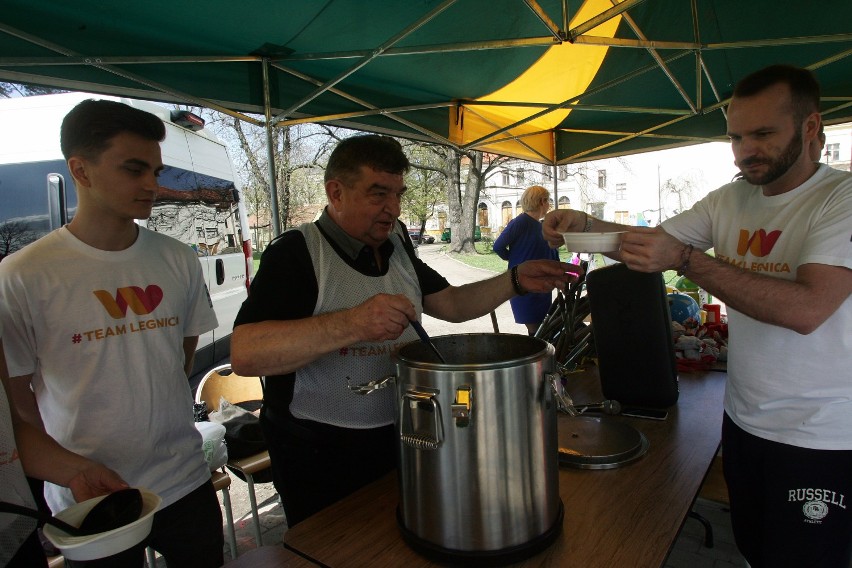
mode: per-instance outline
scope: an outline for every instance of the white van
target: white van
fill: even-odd
[[[212,133],[203,128],[203,120],[190,113],[175,111],[151,102],[85,93],[68,93],[0,100],[0,259],[70,221],[75,214],[77,203],[75,187],[60,150],[59,132],[62,119],[79,102],[89,98],[116,100],[157,115],[166,125],[166,138],[161,144],[164,169],[159,178],[160,190],[150,218],[139,223],[180,240],[195,250],[200,261],[220,326],[199,338],[193,374],[210,367],[230,354],[230,336],[236,314],[247,295],[253,264],[249,229],[245,209],[236,186],[236,176],[225,148]]]

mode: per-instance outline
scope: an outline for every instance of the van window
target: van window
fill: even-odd
[[[199,257],[241,253],[241,233],[239,225],[239,216],[233,183],[230,188],[218,190],[210,189],[191,189],[179,190],[162,186],[147,224],[149,229],[166,234],[189,245]]]
[[[76,193],[73,188],[73,182],[64,160],[49,160],[40,162],[0,164],[0,259],[49,233],[52,229],[51,211],[49,191],[54,191],[48,185],[48,174],[61,174],[65,185],[65,208],[69,222],[73,218],[77,205]],[[58,220],[53,220],[53,225],[57,225]]]
[[[240,251],[240,242],[235,234],[234,219],[238,220],[233,182],[172,166],[166,166],[158,178],[160,187],[154,207],[146,224],[149,229],[168,235],[192,247],[200,257]]]

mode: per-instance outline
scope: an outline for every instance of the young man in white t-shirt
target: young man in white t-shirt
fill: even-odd
[[[0,262],[0,315],[5,329],[4,346],[9,369],[12,402],[33,425],[43,421],[44,430],[66,448],[111,467],[133,487],[144,487],[158,494],[163,500],[147,542],[110,560],[112,566],[143,566],[145,544],[160,552],[171,566],[218,567],[224,562],[221,512],[194,424],[191,393],[187,379],[199,335],[217,326],[196,254],[180,242],[139,226],[135,221],[149,217],[159,188],[157,176],[163,168],[159,143],[165,137],[165,127],[158,117],[120,103],[90,100],[80,103],[65,117],[61,129],[61,146],[76,187],[79,205],[72,221]],[[69,490],[47,483],[44,496],[55,513],[75,502]]]
[[[562,242],[561,232],[627,230],[620,251],[611,255],[635,270],[650,272],[674,269],[726,303],[729,317],[729,354],[723,425],[723,464],[730,497],[733,529],[738,548],[753,568],[783,566],[816,568],[849,566],[852,555],[852,256],[852,175],[815,162],[810,148],[818,142],[821,121],[819,87],[810,71],[778,64],[756,72],[737,83],[727,112],[728,128],[735,160],[744,177],[711,193],[690,209],[655,228],[627,227],[594,219],[582,212],[563,210],[547,215],[543,234],[554,246]],[[703,253],[713,247],[715,256]]]

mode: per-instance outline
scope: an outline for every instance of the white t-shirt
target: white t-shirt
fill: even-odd
[[[191,393],[184,369],[183,338],[201,334],[217,325],[196,253],[180,242],[140,227],[137,241],[124,251],[103,251],[86,245],[62,227],[0,262],[0,315],[5,327],[4,345],[11,377],[33,374],[32,384],[47,432],[65,448],[104,464],[118,472],[131,486],[148,488],[162,497],[164,508],[203,484],[210,476],[201,447],[202,439],[194,426]],[[54,512],[75,503],[69,489],[46,484],[45,496]]]
[[[757,437],[801,447],[816,449],[852,449],[852,297],[848,299],[812,334],[804,335],[788,329],[758,321],[729,307],[729,349],[725,410],[740,427]],[[773,277],[794,280],[798,266],[812,263],[852,268],[852,174],[821,165],[815,174],[798,188],[778,196],[765,196],[760,188],[741,181],[729,184],[709,194],[690,210],[662,223],[665,231],[701,250],[714,249],[717,258],[743,268]]]
[[[4,388],[0,385],[0,501],[7,502],[35,509],[36,505],[27,482],[17,451],[9,407]],[[0,513],[0,566],[5,566],[15,554],[23,543],[36,528],[36,519],[5,513]],[[0,338],[2,338],[2,321],[0,321]]]

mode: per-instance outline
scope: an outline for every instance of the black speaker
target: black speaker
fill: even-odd
[[[617,264],[590,271],[585,279],[590,304],[591,322],[598,361],[602,392],[605,398],[619,401],[623,405],[633,405],[661,408],[669,407],[677,402],[679,392],[676,362],[671,329],[671,319],[665,284],[661,273],[643,273],[630,270],[623,264]]]

